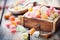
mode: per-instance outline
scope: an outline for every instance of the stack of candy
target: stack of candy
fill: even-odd
[[[4,18],[10,20],[6,23],[6,27],[10,29],[11,33],[21,32],[22,33],[26,32],[26,28],[25,30],[24,26],[22,26],[20,22],[20,18],[19,17],[15,18],[16,17],[10,14],[6,15],[4,15]]]
[[[25,26],[19,25],[16,26],[14,23],[14,25],[10,23],[6,23],[6,27],[9,28],[12,33],[18,32],[25,33],[26,31],[27,30],[23,27]]]
[[[28,40],[28,33],[23,33],[23,38],[24,40]]]
[[[36,6],[34,7],[30,7],[28,8],[28,12],[27,12],[23,15],[26,17],[35,18],[39,18],[44,19],[53,20],[59,16],[58,14],[59,13],[55,11],[57,10],[53,7],[48,8],[44,6]]]
[[[6,27],[12,30],[9,30],[12,32],[10,33],[15,33],[16,31],[16,26],[11,24],[10,22],[8,23],[6,23]]]

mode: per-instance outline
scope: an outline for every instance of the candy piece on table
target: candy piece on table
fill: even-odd
[[[5,20],[6,19],[10,19],[8,18],[13,14],[10,13],[8,13],[4,15]]]
[[[37,37],[39,37],[40,33],[39,31],[35,31],[32,36]]]
[[[12,24],[8,23],[6,24],[7,28],[10,28],[10,25]]]
[[[10,17],[9,18],[10,21],[15,21],[15,16],[12,16]]]
[[[28,33],[23,33],[23,39],[26,40],[28,39]]]
[[[11,21],[11,24],[17,26],[17,25],[16,21]]]
[[[10,25],[11,30],[12,29],[16,29],[16,26],[14,25]]]
[[[16,27],[17,31],[23,32],[22,33],[26,32],[26,29],[21,25],[17,25],[17,29]]]
[[[30,6],[28,9],[29,12],[32,12],[33,10],[32,6],[31,8]]]
[[[16,22],[19,26],[20,24],[20,20],[16,20]]]
[[[5,20],[6,19],[9,19],[9,16],[8,15],[4,15]]]
[[[16,29],[11,29],[11,33],[16,33]]]
[[[31,28],[33,29],[30,29],[29,34],[32,35],[33,35],[34,31],[35,33],[35,28]]]
[[[20,30],[20,26],[17,26],[16,30],[18,31],[16,32],[20,32],[21,28]]]

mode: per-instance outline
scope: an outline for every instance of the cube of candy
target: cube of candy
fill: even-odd
[[[29,34],[31,35],[35,32],[35,28],[31,28],[33,29],[30,29]]]
[[[47,19],[48,17],[48,15],[46,14],[42,14],[42,18]]]
[[[28,9],[29,12],[32,12],[33,10],[32,6],[31,8],[30,6]]]
[[[50,16],[50,13],[47,13],[48,16]]]
[[[36,18],[41,18],[41,13],[39,9],[36,11]]]
[[[41,10],[39,8],[36,12],[37,14],[41,14]]]
[[[11,21],[11,24],[17,26],[17,25],[16,21]]]
[[[10,25],[12,24],[8,23],[6,24],[7,28],[10,28]]]
[[[37,37],[39,37],[40,33],[39,31],[35,31],[32,36]]]
[[[55,15],[53,14],[51,14],[50,17],[53,17],[51,18],[55,19]]]
[[[11,30],[12,29],[16,29],[16,26],[14,25],[10,25]]]
[[[15,17],[14,16],[10,16],[12,17],[9,17],[10,22],[11,21],[15,21]]]
[[[43,6],[41,8],[41,12],[43,12],[48,9],[47,7]]]
[[[23,39],[26,40],[28,39],[28,33],[23,33]]]
[[[50,17],[47,18],[50,20],[54,20],[54,18]]]
[[[16,29],[11,29],[11,33],[16,33]]]
[[[27,31],[26,30],[22,25],[17,25],[17,28],[16,28],[18,32],[19,32],[19,31],[23,33]]]
[[[55,18],[58,17],[58,13],[55,12],[54,14]]]
[[[52,11],[50,12],[53,13],[55,12],[55,8],[53,7],[48,8]]]
[[[13,14],[10,13],[8,13],[4,15],[5,20],[6,19],[10,19],[8,18]]]
[[[50,15],[51,14],[49,9],[48,10],[47,8],[46,13],[49,17]]]
[[[36,15],[36,18],[41,18],[41,15]]]
[[[16,20],[16,22],[19,26],[20,24],[20,20]]]

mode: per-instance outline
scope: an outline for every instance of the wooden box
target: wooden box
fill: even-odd
[[[53,21],[42,19],[33,18],[29,18],[22,16],[20,16],[21,24],[28,28],[35,28],[35,29],[40,31],[40,36],[46,38],[48,38],[54,34],[58,28],[60,24],[60,16],[59,16],[54,20]],[[42,31],[44,32],[41,32]]]
[[[30,28],[34,28],[38,30],[46,31],[47,32],[51,32],[53,29],[55,31],[59,25],[60,23],[60,16],[58,17],[54,20],[48,20],[35,18],[31,18],[23,17],[22,15],[21,20],[21,24],[22,24],[26,27]]]

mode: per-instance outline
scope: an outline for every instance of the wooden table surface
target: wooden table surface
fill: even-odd
[[[3,18],[5,17],[3,17],[2,22],[0,29],[0,40],[24,40],[22,39],[21,38],[21,34],[22,33],[18,32],[14,34],[10,33],[10,30],[5,26],[7,25],[5,25],[7,21]],[[40,38],[38,38],[31,36],[30,40],[60,40],[60,30],[58,28],[58,31],[51,37],[47,39],[39,37]],[[11,5],[11,0],[9,1],[7,1],[7,5]],[[7,13],[8,11],[6,8],[4,13]],[[10,3],[9,4],[9,2],[10,2]],[[12,3],[13,3],[13,2],[12,1]]]

